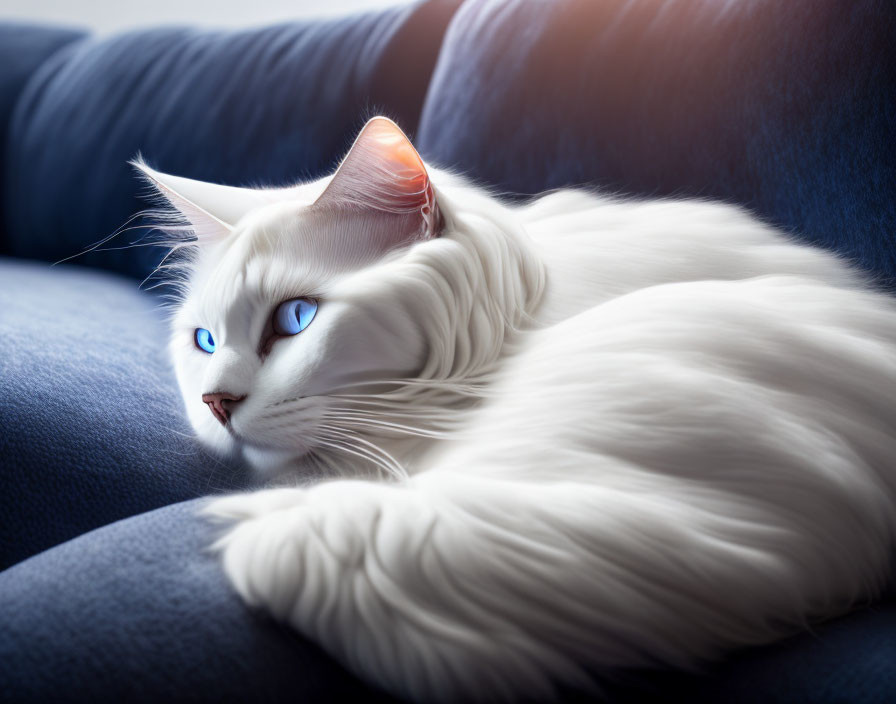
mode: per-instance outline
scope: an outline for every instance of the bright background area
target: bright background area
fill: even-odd
[[[134,26],[168,24],[199,24],[211,26],[250,26],[303,17],[330,16],[403,3],[411,0],[135,0],[0,0],[0,19],[34,20],[90,27],[101,32],[109,32]]]

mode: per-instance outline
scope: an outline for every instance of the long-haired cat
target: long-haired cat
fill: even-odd
[[[896,304],[835,255],[799,244],[732,206],[701,201],[626,201],[577,190],[553,192],[524,205],[510,205],[454,175],[427,167],[396,124],[377,117],[368,123],[333,176],[287,189],[241,189],[191,181],[138,165],[196,232],[179,246],[188,256],[184,295],[175,314],[171,347],[188,414],[201,440],[223,452],[238,452],[281,487],[215,499],[206,511],[229,524],[219,544],[227,575],[244,600],[291,624],[363,678],[400,696],[419,701],[550,699],[565,685],[600,693],[600,674],[642,665],[690,667],[744,645],[768,642],[876,596],[887,578],[896,524]]]

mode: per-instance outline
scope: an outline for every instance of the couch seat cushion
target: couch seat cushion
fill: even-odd
[[[136,281],[83,269],[0,259],[0,440],[0,568],[101,525],[163,505],[247,484],[246,473],[206,454],[192,438],[167,357],[167,334],[158,300],[138,290]]]

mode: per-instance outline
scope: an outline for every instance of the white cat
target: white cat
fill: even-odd
[[[550,193],[524,206],[511,206],[450,173],[428,169],[396,124],[377,117],[368,123],[334,176],[292,188],[265,190],[229,188],[166,175],[137,164],[195,229],[184,297],[175,317],[171,348],[189,416],[200,439],[224,452],[242,452],[257,468],[293,485],[213,500],[207,513],[233,524],[219,544],[227,574],[242,598],[291,624],[365,679],[401,696],[420,701],[550,699],[563,684],[600,692],[599,673],[639,665],[693,666],[742,645],[769,642],[875,596],[887,578],[896,525],[896,304],[834,255],[796,243],[733,206],[701,201],[631,202],[573,190]]]

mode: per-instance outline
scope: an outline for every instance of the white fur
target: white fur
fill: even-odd
[[[896,305],[834,256],[790,241],[735,207],[699,201],[628,202],[577,190],[552,193],[522,207],[511,207],[446,172],[430,171],[445,224],[441,236],[373,259],[354,257],[349,232],[363,239],[363,222],[306,220],[312,198],[295,195],[251,212],[217,243],[199,248],[187,297],[177,314],[172,347],[187,409],[200,438],[223,451],[243,451],[253,463],[294,485],[211,501],[207,513],[232,524],[219,544],[227,574],[242,597],[311,637],[358,675],[396,694],[423,702],[553,697],[559,684],[599,691],[600,673],[636,665],[693,666],[743,645],[769,642],[875,596],[886,578],[896,525]],[[269,312],[283,299],[311,294],[321,297],[318,318],[299,336],[278,341],[264,360],[256,351]],[[233,414],[233,436],[218,424],[199,397],[216,389],[249,394]],[[214,330],[220,349],[209,357],[191,345],[197,325]]]

